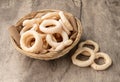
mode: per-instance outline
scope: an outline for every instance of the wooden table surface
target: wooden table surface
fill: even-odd
[[[119,82],[120,80],[120,0],[0,0],[0,82]],[[23,16],[33,11],[41,10],[42,9],[58,9],[67,11],[71,13],[80,19],[83,27],[84,33],[83,31],[82,37],[80,41],[82,41],[90,39],[96,41],[100,46],[100,50],[106,53],[111,57],[113,61],[113,65],[108,69],[103,71],[96,71],[89,67],[85,68],[81,68],[72,64],[71,59],[70,53],[72,54],[75,50],[76,49],[73,50],[65,56],[55,60],[47,61],[43,61],[30,58],[23,55],[16,51],[13,47],[10,41],[8,32],[7,28],[14,24]]]

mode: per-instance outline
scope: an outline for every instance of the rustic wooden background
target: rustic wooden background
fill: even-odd
[[[120,80],[120,0],[0,0],[0,82],[119,82]],[[52,9],[58,9],[67,11],[73,14],[80,19],[83,27],[84,32],[82,36],[81,41],[89,39],[96,41],[100,46],[100,50],[109,54],[113,61],[113,65],[108,69],[104,71],[96,71],[89,67],[85,68],[81,68],[76,66],[72,64],[70,57],[70,54],[58,59],[50,61],[44,61],[32,59],[22,55],[14,49],[10,42],[9,35],[7,29],[10,26],[16,23],[18,19],[27,14],[33,11],[36,11],[42,9],[47,9],[45,8]],[[75,51],[73,50],[70,52],[72,53]]]

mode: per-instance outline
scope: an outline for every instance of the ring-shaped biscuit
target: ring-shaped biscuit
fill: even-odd
[[[71,40],[67,40],[65,41],[58,46],[56,47],[55,51],[59,51],[64,49],[66,47],[72,44],[73,41]]]
[[[70,35],[70,32],[66,27],[61,20],[61,18],[59,21],[62,26],[64,31],[69,35]]]
[[[41,17],[42,20],[49,19],[53,19],[53,18],[57,20],[58,19],[60,18],[58,12],[50,12],[46,14]]]
[[[92,50],[88,48],[85,47],[81,49],[79,48],[71,58],[73,63],[74,64],[80,67],[85,67],[90,66],[93,62],[95,58],[95,54],[94,54],[93,50]],[[84,61],[77,59],[77,56],[82,54],[83,52],[88,52],[90,55],[89,59]],[[84,55],[85,54],[83,54],[83,55]]]
[[[59,33],[62,37],[63,38],[62,42],[57,42],[53,40],[53,37],[55,37],[51,34],[47,34],[46,39],[47,43],[54,48],[55,48],[61,44],[63,42],[69,39],[69,38],[66,32],[64,31],[63,31]]]
[[[35,22],[35,19],[31,19],[29,20],[24,20],[22,25],[25,26],[31,27]]]
[[[112,61],[110,57],[105,53],[101,52],[95,54],[95,59],[103,58],[105,60],[104,63],[105,64],[100,65],[94,62],[91,64],[91,67],[96,70],[104,70],[108,68],[112,63]]]
[[[62,11],[61,12],[60,10],[59,15],[61,19],[61,20],[66,27],[69,31],[73,31],[73,28],[71,24]]]
[[[40,25],[39,28],[42,32],[47,33],[53,33],[51,34],[56,33],[57,33],[61,31],[62,30],[62,26],[61,25],[58,21],[51,19],[46,19],[48,20],[44,20]],[[53,25],[55,26],[50,26]]]
[[[99,45],[95,42],[91,40],[87,40],[83,42],[81,42],[78,46],[79,48],[83,48],[85,44],[86,45],[91,45],[95,48],[93,50],[95,54],[96,53],[99,51]],[[88,56],[90,55],[86,52],[83,53],[87,56]]]
[[[25,32],[32,28],[32,25],[31,27],[25,26],[24,26],[20,32],[20,36],[21,35]]]
[[[28,20],[24,20],[23,22],[23,26],[24,26],[20,32],[20,36],[21,35],[25,32],[29,30],[34,27],[38,27],[36,26],[39,25],[38,20],[38,18],[35,19]],[[37,29],[38,28],[36,28],[36,29]]]
[[[39,33],[35,32],[37,31],[29,30],[31,31],[28,31],[24,33],[21,35],[20,44],[22,49],[26,51],[30,52],[39,53],[37,52],[42,51],[42,47],[43,43],[42,38]],[[30,45],[30,41],[33,39],[35,39],[34,44],[32,46],[28,46]]]

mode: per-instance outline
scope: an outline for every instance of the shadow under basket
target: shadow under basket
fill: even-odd
[[[20,43],[20,32],[23,27],[22,24],[24,20],[28,19],[37,18],[35,17],[40,17],[49,12],[58,12],[61,10],[48,9],[44,9],[46,10],[42,10],[35,12],[33,12],[25,16],[19,20],[16,24],[17,25],[12,25],[12,26],[8,28],[8,30],[10,34],[10,38],[12,43],[16,50],[20,52],[20,53],[32,58],[43,60],[50,60],[58,58],[65,55],[66,54],[73,48],[74,48],[79,41],[81,37],[82,31],[81,22],[78,20],[80,19],[78,19],[71,14],[67,12],[63,11],[65,15],[66,16],[73,27],[73,31],[70,37],[71,40],[72,38],[73,42],[70,46],[69,46],[62,50],[57,52],[51,52],[43,53],[39,53],[35,54],[37,53],[32,53],[25,51],[22,49],[21,50]]]

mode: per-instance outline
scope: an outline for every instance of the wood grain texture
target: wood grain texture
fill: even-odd
[[[0,30],[0,82],[119,82],[120,80],[120,0],[23,0],[0,0]],[[67,11],[73,14],[81,20],[84,32],[82,36],[81,41],[87,40],[90,39],[96,41],[100,46],[100,50],[104,52],[109,54],[113,61],[113,65],[108,69],[104,71],[96,71],[89,67],[85,68],[81,68],[76,66],[72,64],[70,57],[74,52],[77,47],[65,56],[61,58],[55,60],[49,61],[44,61],[32,59],[20,54],[20,53],[15,50],[10,42],[9,35],[7,29],[12,25],[16,23],[18,19],[27,14],[30,12],[35,11],[42,9],[47,9],[45,8],[54,9],[58,9]]]

